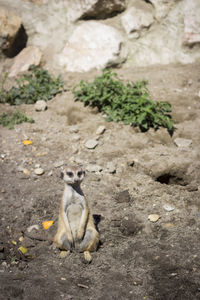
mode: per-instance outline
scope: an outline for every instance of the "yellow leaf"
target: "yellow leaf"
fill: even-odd
[[[13,245],[17,245],[17,242],[13,240],[12,239],[12,243]]]
[[[24,254],[28,252],[28,249],[22,246],[21,246],[17,249],[23,254]]]
[[[54,221],[49,220],[51,221],[46,221],[42,222],[42,224],[45,230],[46,230],[53,225]]]
[[[33,142],[30,140],[23,140],[23,144],[26,145],[31,145]]]

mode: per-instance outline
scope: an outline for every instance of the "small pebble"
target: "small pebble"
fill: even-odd
[[[36,224],[34,225],[32,225],[27,228],[27,230],[29,233],[33,230],[39,230],[39,226]]]
[[[96,134],[99,135],[104,133],[106,129],[106,127],[102,125],[103,126],[99,126],[96,131]]]
[[[54,167],[57,168],[58,168],[64,165],[64,161],[58,161],[54,163]]]
[[[86,171],[91,172],[101,172],[102,171],[102,167],[98,165],[94,164],[90,164],[86,166]]]
[[[70,133],[78,133],[79,131],[78,126],[76,125],[74,125],[70,127],[69,130]]]
[[[157,214],[151,214],[148,216],[148,220],[151,222],[157,222],[160,218],[161,217]]]
[[[113,162],[108,162],[106,167],[106,171],[111,174],[117,173],[116,172],[116,168]]]
[[[192,85],[193,84],[193,80],[191,79],[188,80],[188,85]]]
[[[188,147],[192,144],[192,140],[191,139],[177,138],[174,140],[175,145],[178,147]]]
[[[75,142],[80,140],[81,139],[80,135],[76,134],[77,135],[73,135],[71,139],[71,140]]]
[[[85,143],[85,147],[89,149],[93,149],[98,145],[98,141],[91,139],[89,141],[88,139]]]
[[[175,208],[176,207],[169,205],[171,204],[164,204],[163,207],[165,211],[169,212],[174,210]]]
[[[34,173],[37,175],[43,175],[44,174],[44,170],[42,168],[38,168],[34,170]]]
[[[23,169],[23,173],[26,175],[30,175],[30,171],[28,169],[24,168]]]
[[[42,100],[38,100],[35,104],[35,110],[38,111],[44,111],[48,108],[47,107],[46,101]]]
[[[18,166],[17,171],[19,172],[23,172],[24,168],[22,166]]]

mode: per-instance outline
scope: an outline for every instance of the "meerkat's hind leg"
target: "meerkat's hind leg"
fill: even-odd
[[[84,238],[78,246],[78,250],[81,252],[87,251],[91,252],[96,251],[98,244],[99,240],[98,236],[98,232],[94,229],[95,230],[89,229],[87,229],[85,234]]]
[[[59,248],[63,250],[70,250],[74,247],[73,246],[67,238],[65,231],[63,234],[62,232],[62,236],[61,234],[58,239],[58,236],[55,240]]]

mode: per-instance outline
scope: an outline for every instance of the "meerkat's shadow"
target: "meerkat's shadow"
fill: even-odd
[[[93,214],[93,219],[96,230],[99,232],[98,225],[100,223],[101,219],[101,215],[95,214]],[[99,241],[98,248],[98,250],[100,246],[103,245],[102,240],[101,242],[101,238]]]

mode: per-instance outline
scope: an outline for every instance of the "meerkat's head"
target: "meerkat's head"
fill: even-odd
[[[85,172],[80,167],[76,166],[67,166],[61,173],[61,178],[63,178],[66,184],[71,185],[78,185],[83,181],[85,174]]]

